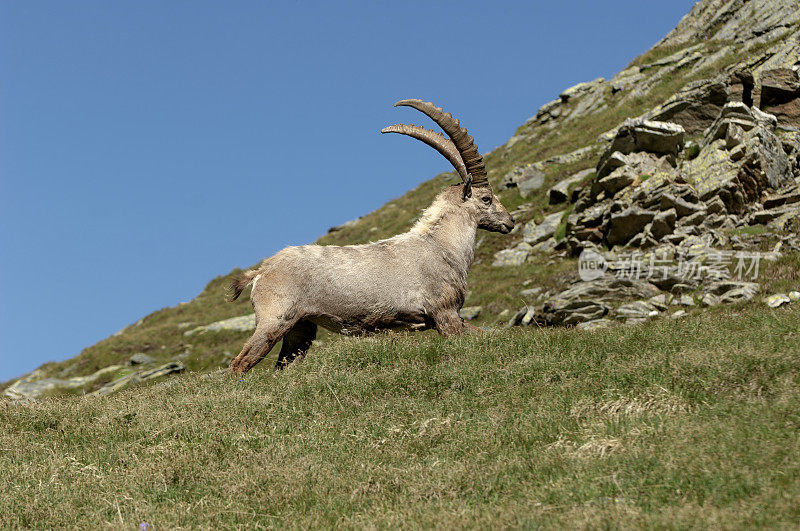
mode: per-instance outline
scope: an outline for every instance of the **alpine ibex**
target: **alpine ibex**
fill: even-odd
[[[401,124],[384,128],[381,132],[408,135],[433,147],[453,165],[464,183],[444,189],[408,232],[383,240],[362,245],[336,246],[309,245],[286,248],[262,262],[258,268],[245,272],[233,281],[231,301],[236,299],[247,285],[252,284],[251,301],[256,314],[256,330],[230,365],[232,371],[243,374],[265,357],[279,340],[284,339],[276,366],[280,368],[306,353],[315,338],[318,326],[343,334],[356,334],[383,329],[436,329],[443,335],[458,334],[475,327],[461,320],[458,312],[463,304],[467,289],[466,278],[473,259],[476,232],[478,228],[506,234],[514,227],[514,220],[494,194],[488,181],[483,159],[466,130],[448,113],[428,102],[410,99],[400,101],[394,106],[409,106],[425,114],[440,126],[450,138],[418,126]]]

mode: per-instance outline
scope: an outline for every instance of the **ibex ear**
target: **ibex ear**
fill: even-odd
[[[472,180],[472,175],[468,173],[466,183],[465,181],[462,196],[462,200],[465,201],[470,198],[472,194],[471,190]]]

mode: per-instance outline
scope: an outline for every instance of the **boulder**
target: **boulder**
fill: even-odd
[[[675,208],[670,208],[670,209],[659,212],[654,218],[650,227],[650,234],[657,240],[673,232],[677,218],[677,214]]]
[[[732,303],[750,300],[755,296],[759,288],[758,283],[726,280],[712,283],[706,289],[708,297],[704,296],[703,301],[708,305]]]
[[[614,324],[612,320],[601,318],[599,319],[577,323],[575,327],[576,329],[585,330],[594,330],[607,328]]]
[[[605,301],[622,300],[636,298],[650,298],[660,293],[658,288],[645,279],[617,278],[608,274],[594,280],[577,282],[552,298],[565,301],[580,300],[594,300]]]
[[[615,136],[599,160],[597,167],[598,178],[602,178],[618,167],[628,162],[617,154],[625,155],[636,152],[645,152],[660,155],[676,156],[679,150],[683,148],[685,131],[681,126],[673,123],[642,120],[628,120],[617,129]],[[614,156],[616,160],[609,160]]]
[[[624,166],[616,169],[606,176],[596,182],[606,192],[609,197],[613,197],[618,191],[632,184],[637,178],[635,171],[629,166]]]
[[[791,218],[800,214],[800,205],[786,205],[788,206],[779,207],[771,209],[754,212],[751,217],[752,223],[762,224],[766,224],[789,213]]]
[[[706,212],[703,210],[694,213],[681,219],[680,224],[684,226],[697,226],[701,224],[705,220],[706,216]]]
[[[800,188],[799,188],[787,193],[767,196],[763,201],[763,205],[764,209],[770,209],[781,206],[800,202]]]
[[[721,108],[728,100],[728,87],[725,82],[715,79],[707,79],[690,83],[649,114],[652,120],[672,122],[683,127],[687,133],[692,134],[700,132],[707,128],[719,114]]]
[[[524,242],[520,242],[516,247],[502,250],[498,252],[494,255],[494,261],[492,265],[496,267],[517,266],[525,263],[532,249],[530,245]]]
[[[518,187],[521,197],[526,198],[531,193],[544,185],[545,174],[543,170],[544,164],[540,162],[519,167],[512,170],[505,176],[500,185],[503,189]]]
[[[697,204],[691,203],[681,198],[675,196],[669,193],[665,193],[660,196],[659,208],[663,211],[666,210],[674,210],[678,218],[694,214],[704,209],[703,207]]]
[[[656,305],[649,301],[641,300],[622,305],[615,310],[614,311],[614,316],[620,319],[639,318],[644,319],[659,315],[659,310]]]
[[[182,372],[185,368],[184,364],[178,361],[173,361],[153,369],[140,371],[127,375],[108,383],[96,391],[88,394],[91,395],[107,395],[138,383],[151,380],[175,373]]]
[[[579,183],[595,172],[595,168],[588,168],[588,169],[578,172],[565,179],[564,179],[548,190],[548,194],[549,204],[559,204],[567,201],[568,200],[573,201],[573,199],[570,195],[570,187]]]
[[[522,231],[523,235],[523,241],[531,245],[533,245],[546,240],[553,236],[556,230],[560,224],[563,217],[563,212],[556,212],[545,217],[543,221],[538,225],[531,221],[525,224]]]
[[[631,207],[623,211],[612,215],[611,216],[608,230],[606,234],[606,239],[609,245],[618,245],[627,243],[633,236],[641,232],[647,224],[651,222],[658,213],[654,211],[644,210],[638,207]]]
[[[184,332],[184,336],[190,336],[199,333],[204,333],[210,331],[232,330],[241,332],[254,330],[256,325],[255,313],[215,322],[208,325],[200,326],[188,331]]]
[[[704,147],[700,152],[697,157],[689,161],[684,162],[682,174],[685,180],[695,188],[701,200],[708,199],[715,195],[720,195],[721,190],[728,189],[728,196],[720,196],[730,211],[738,212],[743,205],[743,196],[738,209],[731,209],[730,198],[731,190],[740,188],[735,182],[739,171],[739,166],[731,160],[726,149],[724,140],[716,140]],[[725,201],[725,197],[729,197],[729,201]]]
[[[793,302],[788,295],[781,293],[771,295],[765,298],[764,300],[767,305],[772,308],[776,308],[788,303]]]
[[[609,307],[596,301],[584,300],[567,301],[557,300],[555,301],[548,301],[543,308],[543,313],[545,317],[550,324],[568,326],[580,323],[599,319],[606,315],[609,311]]]
[[[719,114],[704,133],[702,145],[704,146],[718,139],[725,139],[731,126],[738,128],[742,132],[752,130],[757,124],[757,120],[750,108],[746,104],[739,102],[730,102],[723,106]],[[730,149],[741,143],[741,140],[737,143],[726,147]]]
[[[134,366],[135,365],[142,365],[156,362],[156,359],[143,353],[135,353],[128,361],[128,365]]]
[[[65,391],[82,387],[89,385],[100,377],[121,370],[128,370],[122,365],[112,365],[101,369],[89,375],[69,378],[42,378],[39,369],[21,378],[5,389],[3,394],[8,397],[15,400],[35,399],[47,393],[57,391]]]
[[[800,121],[800,77],[797,71],[791,68],[778,68],[760,72],[760,95],[758,106],[776,116],[778,124],[796,126]]]
[[[471,306],[469,307],[463,307],[459,312],[460,317],[463,319],[471,320],[478,317],[482,310],[482,306]]]

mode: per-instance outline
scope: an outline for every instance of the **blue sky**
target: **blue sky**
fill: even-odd
[[[310,243],[330,227],[374,209],[449,167],[436,152],[400,136],[380,136],[381,127],[402,121],[430,125],[412,110],[391,107],[399,99],[416,97],[433,101],[461,118],[484,152],[504,143],[537,108],[574,83],[613,75],[672,29],[692,5],[691,1],[432,2],[188,1],[7,1],[0,3],[0,380],[10,379],[47,361],[66,359],[152,311],[193,298],[212,277],[249,265],[287,245]]]

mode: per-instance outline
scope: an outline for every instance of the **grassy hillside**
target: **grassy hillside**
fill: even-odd
[[[500,191],[499,196],[509,211],[514,211],[519,225],[531,220],[539,222],[549,213],[563,209],[563,205],[548,205],[545,191],[573,172],[595,166],[600,149],[595,143],[598,135],[616,126],[626,118],[638,116],[666,100],[687,83],[712,76],[725,68],[757,55],[779,42],[780,38],[757,43],[694,39],[682,43],[658,45],[632,62],[631,68],[649,64],[645,72],[648,78],[656,80],[640,93],[615,92],[607,85],[600,96],[602,104],[596,109],[562,118],[557,127],[551,128],[523,125],[517,131],[513,141],[487,154],[486,161],[491,181],[496,184],[511,170],[521,165],[590,146],[596,148],[568,162],[554,162],[546,165],[544,187],[526,200],[514,189]],[[162,361],[179,359],[192,371],[212,370],[226,364],[238,351],[249,333],[230,331],[184,336],[193,327],[252,312],[246,295],[233,305],[225,302],[225,286],[237,270],[211,281],[197,298],[188,303],[154,312],[118,334],[87,348],[74,358],[41,366],[38,377],[68,377],[88,374],[113,364],[124,364],[132,354],[142,352]],[[491,268],[492,257],[498,250],[509,247],[521,239],[521,234],[502,235],[480,231],[475,264],[468,279],[471,292],[465,305],[482,305],[484,310],[475,322],[480,326],[495,325],[502,310],[515,311],[526,303],[518,294],[524,283],[541,286],[545,290],[560,287],[573,276],[576,269],[574,262],[541,255],[521,267]],[[442,187],[456,180],[454,172],[435,177],[355,222],[319,239],[317,243],[339,245],[375,241],[407,230]],[[680,67],[661,65],[658,61],[692,46],[700,46],[697,51],[716,60],[711,64],[695,70],[690,63]],[[132,369],[123,368],[106,374],[89,384],[70,390],[67,394],[81,394],[95,390],[110,380],[124,375]],[[562,115],[568,114],[577,104],[570,100],[563,104]],[[468,113],[452,109],[463,115],[468,126]],[[479,141],[480,131],[471,131]],[[664,68],[670,68],[666,75],[661,75]]]
[[[87,374],[112,364],[123,363],[134,353],[143,352],[158,359],[168,360],[180,357],[190,370],[206,370],[218,367],[237,353],[248,333],[224,332],[194,336],[189,340],[182,334],[191,327],[251,312],[246,296],[231,306],[224,301],[224,288],[237,270],[211,281],[197,298],[188,303],[154,312],[122,332],[86,349],[73,359],[47,364],[39,369],[42,376],[69,376]],[[684,84],[708,75],[708,69],[693,73],[689,68],[675,70],[643,97],[625,100],[622,96],[609,94],[606,108],[586,115],[580,124],[549,132],[537,131],[508,147],[502,146],[486,156],[490,179],[497,184],[509,170],[522,164],[569,152],[592,143],[599,134],[613,127],[626,118],[636,116],[666,99]],[[504,235],[480,232],[475,264],[468,279],[472,293],[466,305],[483,305],[485,310],[476,322],[480,325],[492,325],[504,309],[515,311],[524,303],[517,295],[524,281],[534,281],[546,288],[563,284],[575,270],[574,264],[566,261],[553,265],[549,256],[543,256],[520,268],[490,268],[494,253],[520,239],[520,234]],[[437,193],[447,184],[456,181],[455,173],[438,175],[377,210],[362,217],[354,224],[320,238],[319,243],[341,245],[371,241],[392,236],[408,229]],[[499,196],[510,212],[527,203],[527,209],[515,215],[520,226],[530,220],[541,221],[545,215],[564,208],[547,204],[545,190],[572,173],[595,165],[598,153],[592,151],[579,160],[550,164],[545,168],[546,177],[542,192],[524,200],[515,189],[500,191]],[[739,58],[736,51],[744,45],[733,46],[714,68],[722,68]],[[96,389],[107,381],[123,374],[109,374],[90,385],[71,391],[78,394]],[[708,42],[709,53],[719,48],[719,43]],[[657,55],[658,46],[650,53]],[[253,264],[241,264],[245,268]]]
[[[246,377],[233,377],[224,369],[251,332],[223,330],[192,333],[200,326],[252,312],[246,292],[235,304],[224,301],[229,280],[238,270],[213,279],[193,301],[155,312],[70,359],[40,367],[36,378],[85,376],[112,365],[120,366],[81,387],[48,393],[38,400],[0,401],[0,528],[41,527],[209,528],[246,527],[617,527],[700,528],[796,527],[800,517],[800,302],[770,309],[762,296],[800,288],[800,252],[786,243],[778,260],[761,262],[759,295],[748,302],[704,308],[690,305],[682,319],[662,318],[590,331],[571,328],[505,328],[509,314],[528,304],[520,289],[560,290],[577,277],[577,264],[562,253],[535,253],[521,266],[492,267],[494,254],[521,241],[521,230],[508,235],[480,232],[465,305],[484,307],[474,322],[491,330],[483,334],[445,339],[432,332],[349,338],[322,333],[306,359],[279,373],[271,370],[278,348]],[[637,59],[614,80],[594,85],[587,97],[561,96],[556,117],[524,123],[508,143],[485,156],[490,178],[520,226],[571,206],[547,204],[546,190],[567,176],[594,166],[603,147],[597,136],[658,106],[688,84],[743,65],[758,66],[785,51],[774,33],[722,41],[728,18],[723,17],[703,32],[689,24]],[[407,230],[440,189],[457,179],[453,173],[439,175],[384,206],[320,238],[317,243],[341,245],[378,240]],[[184,374],[101,397],[83,395],[137,369],[124,364],[135,353],[145,353],[157,363],[179,359],[188,369]],[[543,163],[544,186],[524,200],[517,189],[499,190],[499,182],[515,168],[587,147],[587,151]],[[759,226],[718,229],[723,236],[757,234],[758,251],[773,251],[783,232]],[[800,50],[797,22],[785,25],[795,42],[792,55]]]
[[[526,526],[595,527],[606,526],[708,527],[795,526],[800,518],[800,363],[797,353],[800,310],[797,305],[771,310],[757,304],[720,308],[680,321],[666,320],[593,332],[568,330],[514,330],[446,341],[434,334],[391,335],[365,339],[338,338],[322,345],[305,361],[279,373],[257,370],[240,379],[221,372],[194,374],[104,398],[48,399],[28,405],[0,401],[0,527],[134,527],[146,522],[152,528],[201,527]]]

